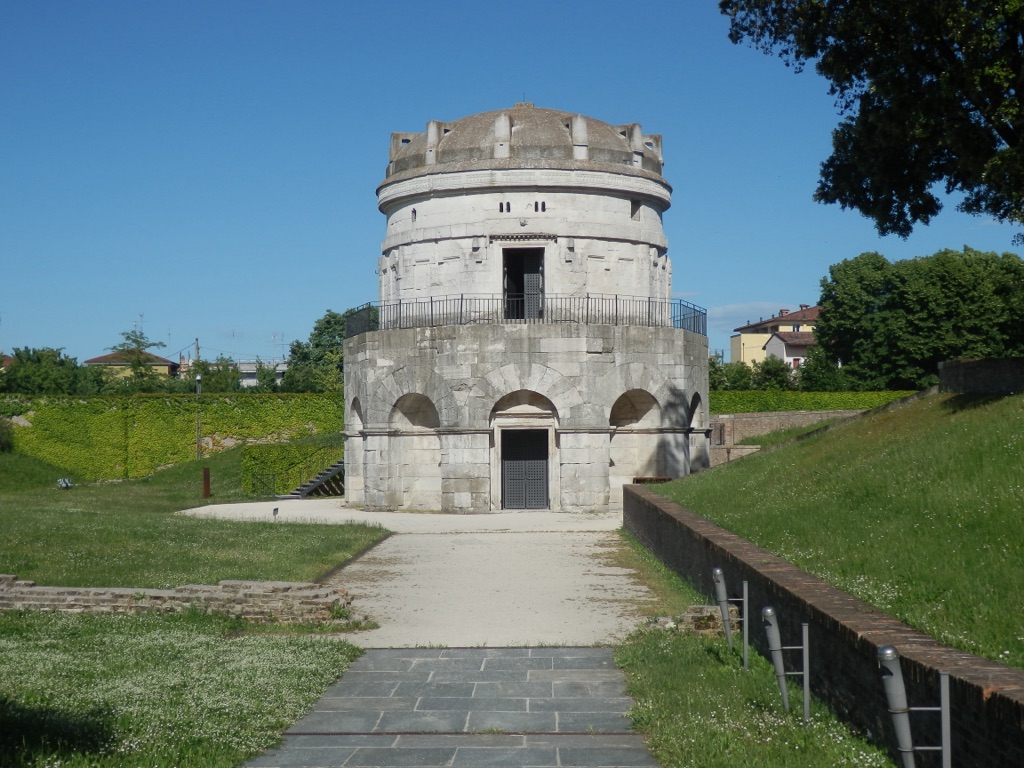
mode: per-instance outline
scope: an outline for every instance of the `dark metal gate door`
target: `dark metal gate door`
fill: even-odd
[[[502,430],[502,457],[503,509],[544,509],[548,507],[548,430]]]
[[[541,318],[541,276],[539,272],[524,274],[524,299],[525,303],[524,312],[525,319],[537,319]]]

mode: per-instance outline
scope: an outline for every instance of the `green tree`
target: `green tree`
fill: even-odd
[[[744,391],[752,388],[751,380],[752,368],[740,362],[723,363],[721,356],[715,355],[709,358],[709,390],[717,391],[724,390],[735,390]]]
[[[306,342],[296,340],[291,343],[288,365],[281,387],[284,391],[299,392],[341,392],[343,388],[343,350],[346,320],[354,310],[341,314],[328,309],[324,316],[317,320]]]
[[[1024,354],[1024,328],[1021,324],[1021,303],[1024,299],[1024,261],[1014,254],[995,255],[966,248],[962,251],[944,250],[931,256],[890,263],[876,253],[868,253],[832,266],[822,282],[821,313],[815,332],[823,354],[831,364],[842,365],[843,375],[858,389],[918,389],[938,382],[938,362],[959,358],[1014,356]]]
[[[809,62],[829,82],[842,118],[832,137],[833,153],[823,164],[815,199],[853,209],[872,219],[880,233],[907,236],[916,223],[926,223],[943,207],[935,192],[936,185],[963,195],[959,210],[1017,224],[1024,222],[1024,5],[1018,0],[902,0],[898,3],[852,2],[845,0],[720,0],[720,10],[730,18],[730,38],[735,44],[745,40],[768,55],[776,55],[799,71]]]
[[[708,372],[709,384],[709,390],[714,391],[723,390],[727,389],[727,379],[724,367],[724,361],[720,354],[715,353],[709,356]]]
[[[76,359],[64,355],[62,349],[46,348],[14,348],[10,365],[0,375],[0,392],[30,395],[57,394],[78,394],[79,366]]]
[[[149,392],[161,389],[161,380],[153,368],[152,364],[156,356],[149,350],[166,347],[163,342],[150,340],[140,328],[121,332],[122,341],[108,349],[130,367],[131,375],[119,381],[123,388],[141,392]]]
[[[196,361],[192,367],[193,383],[196,376],[202,376],[201,384],[203,393],[223,393],[238,392],[241,388],[239,368],[233,360],[224,356],[220,356],[213,362],[202,360]]]
[[[257,359],[256,372],[256,379],[257,383],[254,391],[258,393],[266,393],[278,391],[278,385],[276,368],[275,364],[266,365]]]
[[[819,344],[810,348],[804,362],[796,372],[797,388],[803,391],[822,392],[841,392],[855,389],[845,372],[844,368],[839,365],[837,360],[830,359],[824,349]]]
[[[762,361],[756,361],[752,364],[751,385],[753,389],[762,390],[787,390],[793,388],[793,369],[782,359],[774,355],[769,355]]]

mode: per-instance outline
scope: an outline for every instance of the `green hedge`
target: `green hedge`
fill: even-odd
[[[709,411],[714,414],[756,413],[761,412],[794,411],[865,410],[885,405],[895,400],[917,393],[913,391],[817,392],[753,390],[755,391],[739,391],[725,390],[709,392]]]
[[[15,449],[63,468],[79,479],[106,479],[144,477],[158,468],[196,458],[197,413],[205,452],[216,451],[251,441],[282,441],[307,435],[340,433],[343,426],[343,407],[337,395],[317,394],[248,394],[240,395],[205,395],[197,401],[195,395],[135,395],[131,396],[0,398],[0,415],[16,418],[13,439]]]

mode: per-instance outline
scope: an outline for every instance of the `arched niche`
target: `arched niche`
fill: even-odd
[[[362,503],[364,499],[364,473],[365,437],[362,433],[364,422],[362,405],[358,397],[354,397],[350,403],[344,428],[345,496],[349,503]]]
[[[402,396],[394,403],[389,418],[388,461],[391,473],[389,498],[395,507],[410,509],[441,509],[441,454],[439,437],[436,431],[440,423],[437,410],[430,398],[418,393],[410,393]]]
[[[658,457],[659,436],[657,431],[661,424],[661,408],[655,397],[644,389],[631,389],[619,396],[612,406],[609,417],[609,480],[610,502],[614,504],[622,504],[622,486],[633,482],[635,477],[656,476],[661,475]]]
[[[361,403],[357,396],[351,400],[349,411],[349,422],[345,425],[347,430],[354,433],[360,431],[363,426],[363,411]]]
[[[492,407],[490,417],[492,422],[498,419],[503,420],[512,419],[527,420],[532,419],[557,421],[558,416],[557,409],[550,399],[532,390],[519,390],[501,397]]]
[[[656,427],[660,425],[660,407],[656,399],[647,391],[640,389],[631,389],[618,397],[612,407],[609,418],[609,425],[618,428],[623,427],[646,428]]]
[[[440,424],[439,416],[436,408],[429,398],[421,394],[415,393],[409,393],[401,396],[393,405],[389,419],[389,428],[402,430],[417,429],[437,429]]]

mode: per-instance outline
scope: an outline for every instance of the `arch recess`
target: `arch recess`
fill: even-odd
[[[415,429],[436,429],[441,425],[437,409],[429,398],[419,393],[410,393],[400,396],[393,406],[389,418],[389,427],[400,430]]]
[[[491,409],[490,418],[492,422],[498,418],[532,419],[554,420],[557,425],[558,415],[558,410],[551,400],[535,391],[525,389],[521,389],[499,398]]]
[[[657,427],[660,423],[660,406],[654,396],[642,389],[631,389],[618,397],[611,409],[609,423],[610,427]]]
[[[390,480],[391,498],[397,507],[410,509],[441,509],[441,474],[439,469],[441,462],[440,440],[437,431],[439,420],[437,409],[429,398],[419,393],[409,393],[399,397],[392,407],[388,422],[391,433],[388,437],[389,461],[393,474]]]
[[[662,474],[659,453],[660,436],[655,432],[661,425],[661,408],[655,397],[645,389],[630,389],[617,398],[611,409],[609,419],[609,499],[612,504],[622,504],[622,486],[633,482],[636,477],[658,476]]]

